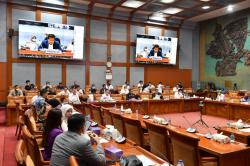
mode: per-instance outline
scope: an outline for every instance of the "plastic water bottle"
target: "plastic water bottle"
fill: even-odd
[[[123,111],[123,105],[121,105],[121,111]]]
[[[233,133],[231,133],[230,137],[230,141],[233,142],[235,141],[235,137]]]
[[[183,160],[179,160],[177,164],[177,166],[184,166],[184,164]]]

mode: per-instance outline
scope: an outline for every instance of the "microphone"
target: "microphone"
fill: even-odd
[[[193,127],[190,123],[186,118],[184,115],[182,116],[190,127],[186,129],[188,130],[185,131],[190,132],[195,132],[197,130],[195,128],[191,128]]]

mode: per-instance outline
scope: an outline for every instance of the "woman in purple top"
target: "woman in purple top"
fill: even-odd
[[[53,144],[56,137],[63,132],[60,126],[61,126],[62,120],[62,113],[60,109],[56,108],[49,111],[48,114],[45,125],[43,136],[43,145],[45,149],[43,154],[44,160],[48,161],[49,159],[50,161],[52,150]]]

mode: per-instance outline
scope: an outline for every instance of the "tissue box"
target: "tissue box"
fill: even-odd
[[[91,131],[98,135],[100,135],[101,131],[102,130],[98,127],[91,127]]]
[[[105,153],[106,157],[108,157],[113,160],[119,160],[123,154],[123,151],[122,150],[115,147],[106,147],[105,149]]]

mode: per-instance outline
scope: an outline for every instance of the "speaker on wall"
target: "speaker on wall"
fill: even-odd
[[[11,38],[12,38],[12,37],[14,34],[14,29],[10,28],[8,31],[8,37]]]

